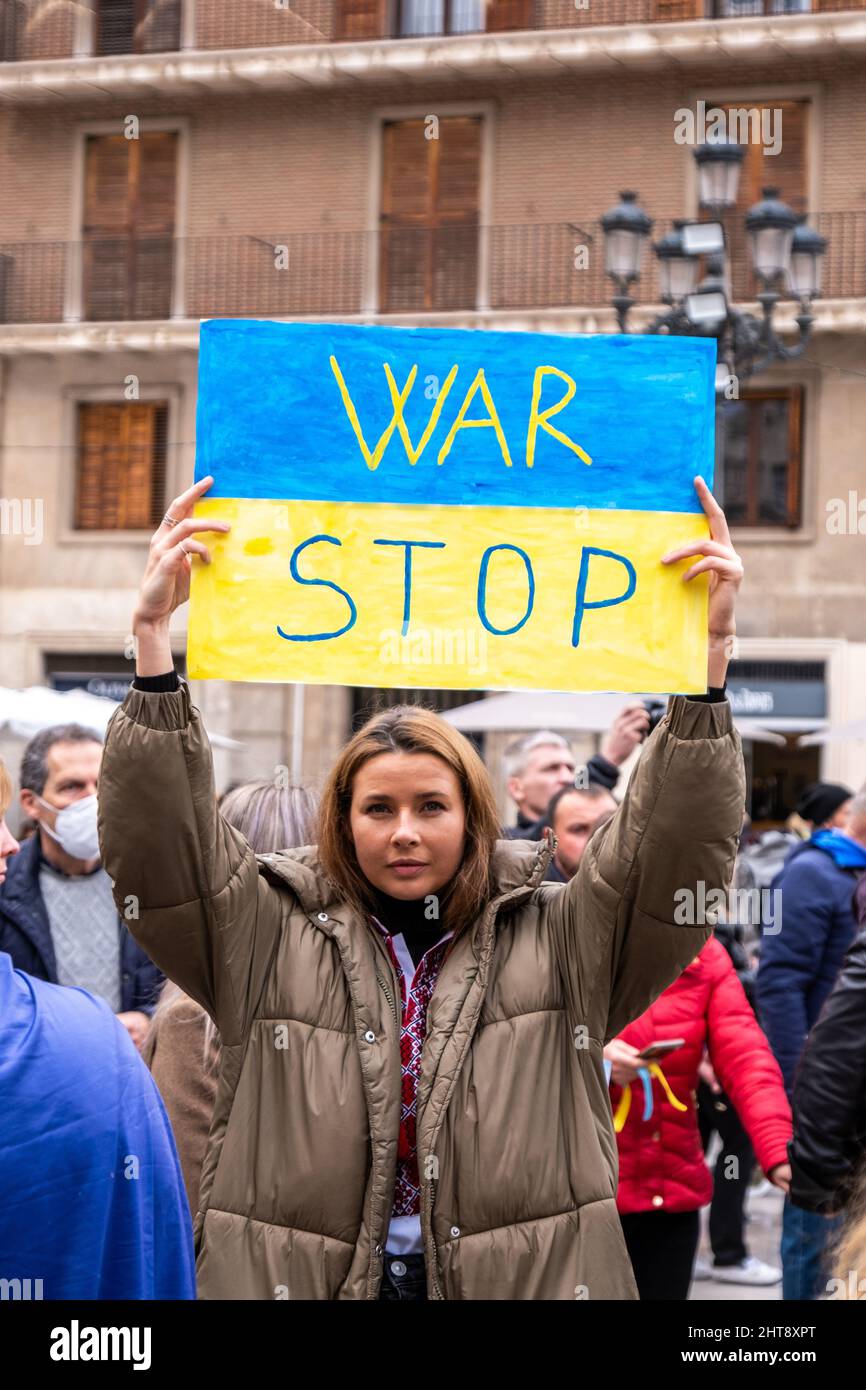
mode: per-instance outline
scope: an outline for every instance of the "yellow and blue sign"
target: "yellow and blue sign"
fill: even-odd
[[[196,479],[212,474],[216,482],[194,513],[231,522],[226,538],[208,538],[214,563],[194,568],[187,665],[191,677],[397,687],[698,692],[706,687],[707,577],[681,584],[685,564],[662,566],[664,552],[710,534],[692,483],[697,474],[713,485],[715,343],[704,339],[630,336],[581,336],[218,320],[201,324]]]

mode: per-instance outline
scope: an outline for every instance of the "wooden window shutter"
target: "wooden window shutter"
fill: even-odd
[[[432,191],[432,165],[429,146],[435,142],[425,140],[425,124],[422,119],[388,122],[384,128],[384,159],[380,247],[380,277],[382,310],[388,312],[424,307],[429,291],[430,228],[433,214]]]
[[[486,28],[488,32],[499,32],[524,29],[530,27],[531,0],[486,0]]]
[[[471,307],[476,297],[478,242],[481,130],[480,118],[448,117],[439,119],[438,139],[426,139],[424,119],[389,122],[384,127],[384,157],[380,257],[381,302],[383,311]]]
[[[134,191],[135,203],[134,211],[135,239],[132,251],[134,257],[132,318],[166,318],[170,316],[173,273],[177,155],[177,136],[175,132],[154,132],[144,134],[137,143],[141,146],[138,176]]]
[[[84,301],[87,319],[165,318],[170,314],[173,263],[177,134],[173,132],[144,132],[134,141],[122,136],[92,136],[87,139],[85,170],[85,208],[83,234]]]
[[[363,41],[386,37],[386,0],[340,0],[337,37],[342,40]]]
[[[704,0],[654,0],[653,9],[653,18],[659,22],[674,22],[695,20],[705,18]]]
[[[729,110],[755,107],[760,111],[781,112],[781,148],[777,155],[764,155],[761,143],[748,142],[742,167],[735,215],[741,219],[747,209],[760,199],[762,187],[772,186],[780,188],[780,197],[799,213],[807,212],[807,129],[809,102],[788,100],[758,103],[743,102],[722,103],[722,109]],[[778,131],[779,118],[774,116],[771,130]]]
[[[800,525],[801,519],[803,436],[804,392],[803,387],[793,387],[788,390],[789,411],[788,421],[789,429],[788,467],[786,496],[787,524],[792,528]]]
[[[82,530],[149,529],[157,525],[162,515],[165,486],[167,407],[164,402],[84,403],[79,404],[78,461],[75,512],[75,527]]]
[[[477,292],[481,139],[481,118],[456,117],[440,121],[440,137],[438,145],[436,196],[438,219],[438,232],[434,246],[434,303],[436,308],[446,310],[475,306]]]

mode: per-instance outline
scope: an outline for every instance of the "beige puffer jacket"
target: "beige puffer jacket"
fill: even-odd
[[[619,812],[593,836],[576,877],[567,885],[542,883],[552,844],[499,840],[494,857],[495,896],[449,955],[431,1000],[416,1106],[428,1294],[434,1299],[634,1299],[637,1294],[616,1211],[617,1150],[603,1069],[602,1046],[642,1012],[699,952],[712,927],[674,925],[676,890],[726,888],[731,878],[745,796],[741,750],[727,704],[676,699],[646,746]],[[109,726],[99,790],[101,844],[117,902],[137,940],[162,969],[211,1013],[223,1038],[221,1072],[196,1224],[200,1297],[211,1299],[376,1299],[395,1180],[401,1085],[397,983],[379,934],[330,892],[313,846],[259,858],[217,812],[208,739],[184,683],[177,693],[130,692]]]

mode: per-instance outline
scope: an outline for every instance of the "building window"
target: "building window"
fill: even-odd
[[[802,387],[784,390],[747,392],[738,400],[726,401],[720,405],[717,418],[720,460],[718,486],[721,501],[730,525],[795,528],[801,524],[801,488],[803,409]]]
[[[337,34],[338,38],[358,41],[386,37],[416,37],[525,29],[533,25],[533,0],[393,0],[391,5],[385,0],[340,0]]]
[[[95,402],[78,404],[78,443],[74,523],[77,530],[141,530],[156,528],[164,512],[167,426],[168,408],[165,402],[136,402],[110,403]]]
[[[713,0],[712,16],[716,18],[735,18],[766,15],[809,12],[812,8],[819,9],[824,7],[819,0],[813,7],[812,0]]]
[[[436,138],[429,138],[425,118],[388,122],[384,125],[384,154],[380,248],[380,302],[383,313],[428,310],[447,311],[474,307],[477,295],[481,135],[482,119],[471,117],[441,117]]]
[[[84,314],[88,320],[130,320],[167,318],[171,311],[175,213],[177,133],[140,131],[138,139],[126,139],[124,135],[89,135],[86,144],[83,258]]]
[[[96,0],[96,32],[94,52],[98,55],[156,52],[178,50],[180,42],[181,0]]]

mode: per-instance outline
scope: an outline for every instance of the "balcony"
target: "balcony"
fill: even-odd
[[[302,43],[326,43],[585,28],[612,25],[629,25],[851,11],[866,9],[866,0],[290,0],[251,5],[245,0],[182,0],[95,0],[90,4],[51,4],[41,0],[0,0],[0,61],[8,62],[196,50],[259,48]]]
[[[0,0],[0,61],[53,60],[87,55],[101,57],[178,51],[181,46],[182,0],[110,0],[109,4],[94,0],[93,5],[67,3],[53,4],[40,0]]]
[[[442,321],[493,326],[507,319],[518,326],[549,325],[594,331],[612,326],[609,283],[604,275],[601,230],[596,221],[579,225],[570,223],[443,227],[436,230],[391,227],[385,232],[331,230],[292,234],[280,240],[249,235],[138,239],[102,238],[77,243],[39,242],[0,245],[0,345],[0,349],[81,342],[80,328],[106,326],[106,334],[91,333],[92,343],[118,344],[118,325],[151,326],[150,334],[130,333],[129,340],[158,346],[166,341],[167,325],[174,328],[177,343],[191,343],[190,326],[208,317],[308,318],[418,322]],[[818,329],[866,328],[866,212],[838,211],[817,214],[811,221],[829,240],[822,297],[815,305]],[[657,264],[652,257],[635,295],[640,306],[659,304]],[[752,298],[745,256],[738,256],[734,247],[732,290],[738,303]],[[654,231],[659,236],[673,224],[659,220]],[[53,335],[26,330],[50,324]],[[797,306],[786,306],[791,319]]]
[[[51,103],[163,94],[196,98],[208,91],[250,94],[258,88],[305,91],[325,85],[406,84],[422,71],[425,79],[451,81],[463,75],[512,79],[516,73],[536,78],[573,72],[671,69],[680,72],[691,65],[756,63],[857,53],[866,46],[866,0],[254,0],[92,0],[90,6],[70,0],[0,0],[0,102]]]

